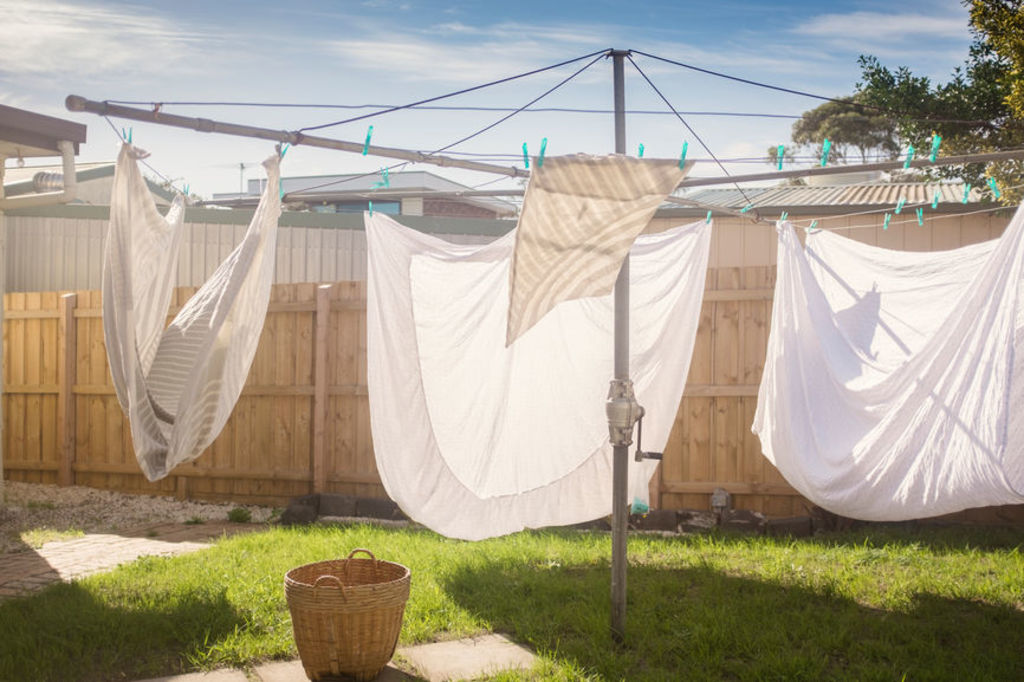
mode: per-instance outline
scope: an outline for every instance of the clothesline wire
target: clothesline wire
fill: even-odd
[[[1007,206],[997,206],[973,211],[949,214],[937,215],[924,218],[924,222],[930,223],[935,221],[993,212],[1007,210],[1013,210],[1013,207]],[[880,226],[876,223],[850,226],[824,228],[814,228],[830,231],[876,228]],[[890,226],[911,223],[917,223],[916,216],[915,218],[896,220],[898,221],[890,221]],[[835,216],[833,217],[825,218],[826,220],[839,218],[845,216]],[[799,222],[808,222],[806,219]],[[795,225],[798,223],[791,221]],[[860,214],[850,214],[853,215],[862,215]]]
[[[305,127],[298,130],[299,133],[327,128],[358,121],[434,102],[523,78],[557,68],[599,55],[604,55],[608,53],[608,48],[572,59],[479,85],[406,104],[394,106],[384,110],[318,125]]]
[[[699,135],[679,113],[663,93],[654,84],[646,74],[633,59],[631,55],[627,53],[626,57],[637,71],[660,98],[676,116],[678,120],[682,123],[704,149],[715,161],[725,176],[730,176],[725,167]],[[736,188],[744,198],[748,205],[752,203],[748,196],[744,191],[737,183],[733,183]]]
[[[925,223],[939,220],[993,212],[1011,209],[1006,206],[997,206],[974,211],[925,217]],[[831,221],[853,217],[890,212],[889,208],[875,209],[819,218],[817,222]],[[141,163],[148,169],[159,177],[173,189],[179,191],[170,179],[144,160],[140,159]],[[857,229],[878,228],[877,223],[859,225],[827,228],[823,227],[818,229],[834,231],[848,229]],[[103,117],[120,141],[126,142],[122,133],[107,116]],[[339,184],[360,178],[377,175],[379,171],[356,175],[333,184]],[[768,225],[774,225],[774,221],[756,216],[751,216],[751,221]],[[910,209],[927,206],[932,202],[925,202],[905,204],[903,208]],[[401,167],[408,166],[411,162],[399,162],[388,167],[389,171]],[[476,186],[474,189],[508,179],[501,177]],[[897,225],[916,222],[916,218],[901,220],[889,223]],[[1021,189],[1024,185],[1018,185],[1004,188],[1004,191]],[[811,219],[806,219],[799,221],[791,221],[795,225],[802,222],[812,223]]]
[[[428,156],[444,152],[455,146],[470,140],[492,129],[523,111],[530,106],[551,94],[578,76],[605,57],[603,51],[588,63],[557,83],[527,103],[508,114],[470,134],[432,151],[427,153]],[[301,191],[309,191],[344,183],[363,177],[372,176],[375,172],[324,183],[305,188]],[[388,171],[408,165],[408,161],[388,166]]]
[[[230,106],[260,108],[315,108],[353,110],[366,109],[411,109],[427,111],[475,112],[503,112],[514,111],[515,107],[507,106],[437,105],[405,106],[390,104],[322,104],[194,101],[167,101],[161,102],[137,100],[104,100],[111,104],[134,106],[164,107],[171,106]],[[800,119],[801,115],[772,113],[749,112],[707,111],[686,111],[681,114],[695,116]],[[524,110],[524,113],[570,113],[612,115],[614,110],[605,109],[564,107],[532,107]],[[624,113],[631,115],[667,116],[672,113],[659,110],[632,109]]]
[[[709,75],[767,89],[863,109],[868,109],[887,114],[894,118],[902,118],[909,117],[915,120],[939,123],[978,124],[992,127],[991,122],[983,119],[967,119],[937,118],[929,115],[919,116],[917,112],[901,111],[870,104],[853,102],[848,99],[835,98],[766,83],[719,72],[637,50],[632,50],[632,52],[646,57]]]

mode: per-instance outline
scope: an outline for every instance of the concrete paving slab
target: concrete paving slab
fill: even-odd
[[[257,678],[262,682],[307,682],[308,679],[299,660],[294,661],[274,662],[259,666],[254,671]],[[392,665],[388,665],[381,672],[379,676],[375,678],[375,682],[408,682],[418,679],[408,675]]]
[[[248,682],[248,679],[243,671],[232,669],[222,669],[209,672],[199,673],[193,673],[173,676],[169,676],[139,681],[140,682]],[[303,675],[303,681],[306,677]]]
[[[537,660],[534,653],[501,635],[491,634],[478,637],[423,645],[399,649],[397,653],[412,664],[423,677],[430,682],[445,682],[475,678],[505,670],[531,668]]]

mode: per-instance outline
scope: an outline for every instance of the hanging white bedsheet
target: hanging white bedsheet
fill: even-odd
[[[572,524],[611,514],[612,454],[604,405],[613,368],[613,307],[611,295],[568,301],[557,306],[511,346],[505,346],[510,265],[515,237],[514,232],[488,245],[455,245],[408,229],[378,213],[366,219],[369,259],[367,329],[370,415],[377,466],[387,492],[411,518],[449,537],[480,539],[532,527]],[[703,293],[711,230],[705,221],[637,239],[631,254],[631,369],[638,401],[646,407],[642,442],[646,450],[661,450],[667,442],[687,376]],[[630,459],[630,497],[646,501],[655,463]]]
[[[1024,213],[1020,209],[1000,239],[943,252],[898,252],[865,245],[825,231],[808,235],[804,249],[788,222],[779,227],[778,273],[770,338],[753,429],[760,437],[764,453],[803,496],[834,513],[866,520],[901,520],[928,517],[981,506],[1024,502],[1024,237]]]
[[[516,233],[516,240],[511,270],[506,343],[511,344],[560,302],[611,293],[625,257],[638,234],[647,226],[657,208],[692,168],[692,161],[683,168],[674,160],[640,159],[620,155],[595,156],[577,154],[550,158],[532,171]]]
[[[280,202],[278,191],[279,158],[275,156],[264,162],[269,181],[243,240],[164,329],[176,271],[183,216],[180,198],[175,200],[166,218],[160,215],[136,162],[146,154],[126,144],[118,157],[111,201],[111,218],[105,251],[103,274],[103,325],[108,358],[118,400],[129,418],[135,454],[143,472],[150,481],[165,477],[176,465],[195,459],[219,434],[238,399],[253,359],[264,322],[272,281]]]

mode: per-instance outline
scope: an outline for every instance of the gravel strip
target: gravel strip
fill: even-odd
[[[28,530],[47,529],[62,531],[79,530],[86,532],[110,532],[151,524],[176,522],[180,523],[195,519],[207,521],[227,519],[228,512],[238,506],[250,510],[252,523],[268,522],[273,513],[273,508],[229,503],[210,503],[177,500],[171,497],[126,494],[77,486],[61,487],[50,485],[5,481],[2,484],[3,498],[0,502],[0,555],[26,550],[26,546],[20,539],[20,534]]]

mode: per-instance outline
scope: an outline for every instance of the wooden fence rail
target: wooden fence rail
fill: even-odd
[[[132,452],[130,432],[111,383],[103,339],[99,291],[15,293],[5,296],[4,347],[4,464],[8,479],[69,484],[201,499],[280,504],[297,495],[320,491],[384,497],[373,457],[366,382],[365,283],[345,282],[326,285],[295,284],[275,285],[256,357],[240,399],[223,432],[199,459],[176,468],[167,479],[149,484],[141,474]],[[655,506],[707,508],[709,494],[719,486],[734,493],[737,506],[783,515],[802,511],[802,500],[762,457],[756,438],[749,432],[764,355],[771,304],[774,267],[710,270],[691,372],[661,468],[652,487]],[[170,315],[195,291],[186,287],[176,291]]]

